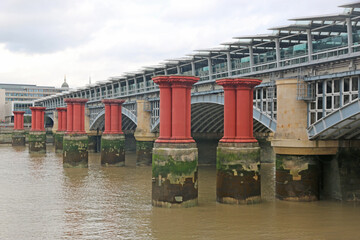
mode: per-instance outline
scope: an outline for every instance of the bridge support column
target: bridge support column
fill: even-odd
[[[313,201],[319,199],[319,185],[320,173],[318,155],[335,155],[338,149],[338,141],[312,141],[308,140],[307,129],[307,102],[297,100],[297,79],[282,79],[276,81],[277,89],[277,129],[272,141],[272,145],[276,154],[276,197],[283,200],[296,201]]]
[[[125,137],[122,131],[122,105],[125,100],[106,99],[101,101],[105,104],[105,130],[103,133],[101,140],[101,164],[107,166],[125,166],[125,152],[124,148],[125,142]]]
[[[160,136],[155,142],[153,150],[152,175],[152,205],[160,207],[189,207],[196,206],[198,202],[198,181],[197,177],[198,157],[198,150],[195,142],[191,136],[191,86],[200,79],[196,77],[184,76],[161,76],[153,78],[154,82],[160,86]]]
[[[28,142],[29,140],[29,150],[30,152],[34,152],[45,153],[46,149],[46,132],[44,127],[44,123],[45,107],[30,107],[32,114],[31,130],[29,133]]]
[[[57,122],[57,128],[55,133],[54,134],[54,139],[55,151],[58,152],[62,152],[63,148],[63,139],[65,132],[67,128],[67,108],[65,107],[58,107],[57,109],[56,107],[57,113],[57,119],[55,116],[54,121],[55,122]]]
[[[67,104],[66,125],[66,131],[63,140],[63,167],[88,167],[88,138],[85,131],[85,103],[89,100],[85,99],[74,98],[64,99]]]
[[[147,165],[152,165],[152,152],[154,144],[154,141],[156,138],[155,134],[151,132],[150,126],[151,112],[146,110],[147,106],[149,102],[145,100],[137,100],[137,127],[135,131],[134,136],[136,140],[136,152],[137,164],[138,166]]]
[[[247,79],[227,78],[216,81],[216,83],[224,87],[224,136],[220,141],[217,150],[217,201],[222,203],[237,204],[247,204],[260,202],[261,198],[260,171],[259,172],[260,160],[260,149],[257,141],[253,136],[253,113],[252,109],[253,103],[253,88],[257,85],[261,83],[261,80],[255,79]]]
[[[319,196],[319,182],[320,176],[319,161],[317,156],[307,155],[296,155],[276,154],[276,196],[278,199],[292,201],[311,201],[318,200]]]
[[[12,136],[12,146],[25,146],[25,140],[24,121],[24,111],[14,111],[14,130]]]

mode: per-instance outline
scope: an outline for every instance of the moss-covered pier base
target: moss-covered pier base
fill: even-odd
[[[86,134],[65,134],[63,140],[63,167],[67,168],[76,167],[88,167],[88,138]]]
[[[136,141],[136,152],[137,166],[148,166],[152,165],[152,155],[153,151],[154,143],[153,141]]]
[[[125,138],[124,134],[104,134],[101,139],[101,165],[106,166],[124,166],[125,164],[125,152],[124,148],[125,144]]]
[[[54,141],[55,151],[58,152],[62,152],[63,150],[63,138],[65,133],[62,131],[58,131],[53,135],[54,137]]]
[[[25,131],[23,130],[14,130],[12,134],[12,146],[25,146]]]
[[[314,201],[319,199],[319,182],[320,176],[319,161],[317,156],[285,155],[276,154],[276,196],[278,199],[292,201]]]
[[[29,152],[45,153],[46,151],[46,131],[30,131],[29,134],[28,138],[29,146]]]
[[[169,208],[184,207],[192,207],[197,205],[198,201],[198,150],[195,143],[155,143],[154,145],[152,157],[153,157],[152,166],[152,206]]]
[[[261,200],[260,167],[260,149],[257,142],[252,143],[220,142],[217,149],[217,162],[216,166],[217,170],[217,178],[216,189],[217,201],[221,203],[234,204],[248,204],[259,203]]]

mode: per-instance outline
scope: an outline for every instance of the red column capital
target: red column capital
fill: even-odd
[[[170,76],[169,77],[169,81],[172,87],[182,87],[191,88],[193,84],[194,84],[199,81],[200,78],[199,77],[189,76],[176,75],[172,75]]]
[[[115,104],[122,105],[125,101],[126,100],[118,99],[104,99],[101,101],[105,104]]]
[[[231,78],[225,78],[223,79],[217,80],[216,82],[218,85],[222,86],[224,90],[236,89],[235,88],[237,87],[237,83],[236,83],[235,79]]]
[[[241,78],[239,79],[235,79],[236,84],[237,88],[239,88],[251,90],[256,86],[260,84],[261,84],[262,80],[257,79],[245,78]]]
[[[65,116],[67,111],[67,108],[65,107],[59,107],[57,108],[56,109],[58,113],[58,127],[57,131],[66,131],[66,116],[64,118],[64,114]]]
[[[122,105],[125,101],[126,100],[116,99],[103,99],[102,102],[104,103],[105,107],[105,129],[103,133],[106,134],[123,134],[121,121],[122,121],[121,115]]]
[[[153,82],[159,85],[159,88],[165,87],[169,87],[171,86],[169,80],[169,76],[157,76],[152,78]]]
[[[43,124],[44,122],[43,115],[46,108],[47,107],[29,107],[32,112],[32,126],[31,131],[45,131],[44,124]]]
[[[223,86],[224,90],[224,137],[219,141],[224,142],[245,142],[243,143],[252,142],[257,142],[253,135],[253,88],[261,83],[261,80],[257,79],[247,78],[226,78],[215,81],[217,84]]]
[[[14,130],[22,130],[24,129],[23,125],[24,115],[25,111],[13,111],[14,117]]]
[[[67,125],[66,134],[86,134],[84,127],[84,115],[83,117],[84,112],[82,109],[84,108],[86,103],[89,99],[75,98],[68,98],[63,100],[65,101],[63,102],[67,103]]]
[[[198,81],[199,77],[178,75],[171,75],[169,76],[158,76],[153,78],[154,83],[158,84],[160,89],[160,132],[159,137],[155,142],[164,142],[185,143],[194,141],[191,137],[191,86]]]

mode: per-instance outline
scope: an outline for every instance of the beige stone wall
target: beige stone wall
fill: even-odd
[[[144,100],[137,100],[137,127],[135,132],[134,135],[137,141],[153,141],[156,139],[156,135],[153,133],[151,133],[150,124],[151,112],[145,111],[145,104],[148,104],[148,101]]]
[[[301,100],[297,100],[297,79],[283,79],[276,81],[277,89],[277,127],[276,132],[272,141],[272,145],[274,148],[275,153],[279,154],[302,155],[329,155],[336,154],[338,147],[338,141],[312,141],[308,140],[307,129],[307,103]]]
[[[53,117],[54,115],[53,120],[53,125],[52,132],[55,133],[57,131],[58,127],[58,111],[53,111]]]
[[[5,105],[5,117],[6,121],[10,122],[10,121],[12,114],[12,102],[6,102]]]

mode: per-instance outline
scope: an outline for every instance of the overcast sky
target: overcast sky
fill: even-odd
[[[61,87],[65,73],[70,87],[79,87],[88,83],[91,75],[92,82],[101,81],[113,76],[118,76],[125,72],[137,71],[143,66],[154,65],[166,59],[181,57],[191,53],[195,50],[216,47],[221,43],[231,41],[234,36],[269,33],[268,28],[289,24],[288,18],[343,12],[338,6],[350,1],[331,0],[184,0],[30,0],[0,0],[0,83],[25,83]]]

